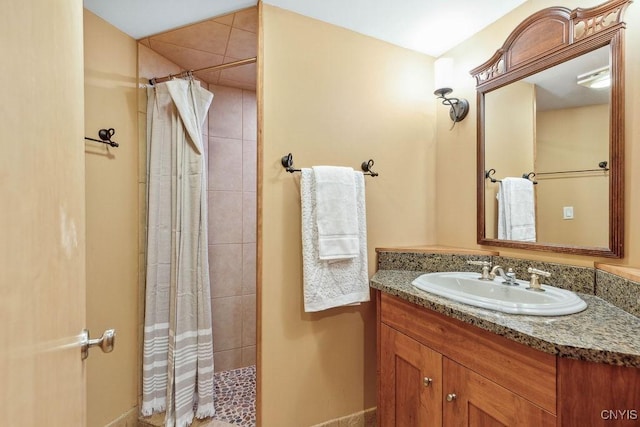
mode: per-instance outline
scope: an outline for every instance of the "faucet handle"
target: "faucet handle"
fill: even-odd
[[[489,268],[490,268],[492,264],[490,261],[473,260],[469,260],[468,259],[467,264],[476,265],[482,266],[482,271],[480,279],[483,280],[491,280],[490,276],[489,275]]]
[[[547,278],[551,276],[551,273],[531,267],[527,268],[527,272],[531,274],[530,285],[527,289],[541,292],[545,290],[541,288],[539,280],[539,275]]]
[[[474,265],[478,265],[484,267],[491,267],[492,263],[490,261],[474,260],[469,260],[468,259],[467,264]]]

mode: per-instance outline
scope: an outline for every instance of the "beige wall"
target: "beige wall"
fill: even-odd
[[[523,82],[517,82],[488,93],[485,97],[485,170],[496,169],[494,176],[498,180],[507,177],[521,177],[524,173],[534,171],[536,118],[535,109],[535,87],[531,84]],[[497,225],[497,195],[500,187],[498,183],[494,183],[485,178],[485,200],[486,234],[487,238],[497,238],[498,234]]]
[[[280,163],[281,156],[291,152],[297,167],[327,164],[355,167],[372,157],[380,177],[366,179],[369,270],[375,272],[375,246],[435,243],[434,194],[435,142],[434,138],[435,104],[433,93],[432,58],[264,4],[262,17],[263,43],[263,134],[261,142],[263,157],[262,181],[261,274],[261,309],[260,388],[262,425],[279,427],[311,425],[375,406],[376,373],[375,330],[375,306],[373,302],[356,307],[339,308],[313,314],[304,313],[302,305],[302,278],[299,175],[286,173]]]
[[[538,210],[537,237],[540,242],[568,244],[580,246],[608,247],[608,233],[609,207],[607,202],[609,181],[607,173],[599,172],[548,175],[541,175],[536,178],[539,183],[536,189],[536,199]],[[537,112],[537,130],[537,144],[536,171],[542,172],[596,169],[601,161],[608,161],[609,115],[609,104]],[[563,209],[566,205],[574,208],[574,219],[563,219]]]
[[[115,350],[109,355],[94,349],[87,361],[87,425],[91,427],[104,426],[128,412],[135,416],[139,356],[137,319],[138,315],[138,199],[137,184],[138,150],[136,119],[136,41],[91,13],[85,10],[84,27],[85,71],[85,135],[96,138],[99,129],[113,127],[116,132],[113,139],[121,145],[116,149],[97,143],[85,141],[86,180],[87,286],[87,324],[93,337],[99,337],[105,329],[116,328],[117,334]]]
[[[214,367],[216,372],[255,364],[256,358],[256,172],[257,119],[255,91],[212,85],[208,88],[215,95],[209,112],[208,141],[208,171],[209,257],[214,357]]]
[[[475,82],[467,72],[483,63],[493,55],[513,29],[523,20],[540,9],[551,6],[562,5],[569,8],[594,6],[601,1],[573,1],[531,0],[442,56],[454,58],[455,64],[454,96],[469,98],[472,105],[470,115],[452,131],[447,131],[450,124],[446,111],[438,109],[437,134],[438,147],[437,154],[438,163],[447,167],[439,167],[437,171],[438,186],[437,197],[437,243],[468,248],[479,247],[476,243],[476,133]],[[640,98],[640,81],[632,77],[640,74],[640,7],[633,3],[628,9],[625,16],[627,27],[625,38],[626,42],[626,161],[625,258],[619,261],[589,257],[554,254],[532,251],[500,249],[501,254],[515,257],[545,260],[583,265],[591,265],[595,260],[626,264],[636,266],[640,265],[640,223],[637,219],[640,208],[640,187],[633,184],[640,181],[640,171],[631,165],[640,163],[640,123],[635,119],[640,113],[640,107],[634,100]]]

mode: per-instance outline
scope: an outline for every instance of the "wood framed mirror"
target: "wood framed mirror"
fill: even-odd
[[[486,62],[470,72],[476,80],[478,110],[477,137],[477,243],[485,245],[616,258],[623,257],[624,245],[624,13],[631,0],[612,0],[594,8],[572,10],[562,7],[553,7],[541,10],[523,21],[508,37],[501,48]],[[502,198],[499,206],[497,199],[499,189],[504,187],[500,179],[509,177],[530,179],[538,185],[522,184],[521,180],[508,180],[508,184],[523,185],[526,202],[516,207],[524,210],[530,220],[525,233],[505,233],[505,219],[509,214],[509,204]]]

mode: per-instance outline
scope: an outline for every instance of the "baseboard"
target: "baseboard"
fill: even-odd
[[[377,423],[376,416],[376,408],[374,407],[353,414],[312,426],[313,427],[342,427],[346,426],[361,427],[376,427]]]
[[[130,409],[130,410],[123,414],[115,420],[106,425],[105,427],[138,427],[138,414],[137,407],[135,407]]]

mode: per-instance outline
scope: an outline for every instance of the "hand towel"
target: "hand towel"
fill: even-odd
[[[498,238],[510,240],[536,242],[535,205],[533,184],[530,180],[522,178],[514,178],[506,177],[500,183],[500,190],[498,194]]]
[[[354,172],[353,168],[326,166],[313,166],[313,170],[315,182],[316,218],[318,230],[318,240],[319,258],[323,260],[332,260],[358,257],[359,251],[358,224]]]
[[[301,177],[302,248],[303,266],[304,307],[306,312],[315,312],[339,306],[369,301],[370,297],[368,273],[366,219],[364,188],[364,175],[360,172],[351,171],[355,178],[355,182],[359,251],[357,257],[339,260],[323,260],[319,259],[317,211],[315,192],[316,188],[315,175],[311,169],[303,168]]]

